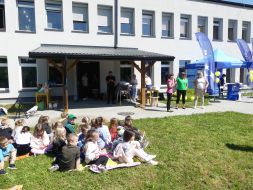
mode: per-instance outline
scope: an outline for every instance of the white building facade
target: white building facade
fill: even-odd
[[[116,1],[112,0],[0,0],[0,99],[23,97],[33,97],[38,83],[44,83],[49,81],[56,86],[62,83],[62,78],[56,67],[53,67],[48,59],[28,59],[29,52],[39,47],[43,44],[60,44],[69,45],[114,47],[116,43],[117,47],[137,48],[141,50],[175,56],[174,62],[157,62],[148,73],[151,77],[154,85],[166,89],[166,80],[168,73],[178,74],[179,70],[183,68],[185,64],[203,57],[195,36],[196,32],[201,31],[207,34],[214,48],[219,48],[228,54],[243,60],[235,39],[243,39],[250,43],[250,39],[253,35],[253,7],[234,4],[224,4],[208,1],[186,0],[120,0]],[[82,81],[81,76],[87,72],[97,75],[94,79],[90,77],[90,81],[98,80],[96,84],[100,92],[104,93],[106,89],[105,78],[109,70],[113,71],[117,81],[128,80],[132,73],[136,73],[140,82],[140,76],[136,69],[130,65],[121,61],[81,60],[68,73],[67,83],[70,97],[78,98],[79,94],[78,87]],[[231,82],[244,82],[245,71],[241,69],[233,69],[226,72]],[[55,87],[51,92],[56,96],[62,95],[62,89]],[[51,61],[57,63],[56,59]]]

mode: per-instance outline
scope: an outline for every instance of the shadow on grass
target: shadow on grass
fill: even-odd
[[[251,146],[241,145],[231,144],[227,143],[226,146],[230,149],[238,151],[252,152],[253,154],[253,147]]]

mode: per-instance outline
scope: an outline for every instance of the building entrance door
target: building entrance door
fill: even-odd
[[[77,87],[78,97],[79,99],[90,98],[97,98],[99,93],[99,63],[97,62],[92,62],[80,61],[77,65],[76,69],[77,77]]]

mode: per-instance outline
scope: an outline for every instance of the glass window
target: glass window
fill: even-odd
[[[180,37],[183,38],[191,38],[191,16],[189,15],[181,15],[180,20]]]
[[[9,88],[8,77],[8,69],[7,62],[7,58],[2,58],[4,57],[0,58],[0,89],[2,88],[6,89],[4,88]]]
[[[18,6],[19,24],[19,30],[28,31],[36,32],[35,31],[35,18],[34,1],[32,0],[18,0]]]
[[[203,17],[199,16],[198,19],[198,32],[201,32],[206,34],[207,36],[208,32],[208,18],[207,17]]]
[[[32,88],[37,87],[37,70],[36,59],[26,58],[20,58],[20,62],[22,78],[22,88]]]
[[[73,3],[72,12],[73,10],[73,29],[75,30],[82,31],[86,31],[87,33],[88,29],[88,6],[87,4]]]
[[[62,3],[63,2],[59,1],[46,0],[46,4],[47,18],[47,28],[50,29],[55,29],[59,30],[63,29],[62,12]]]
[[[171,13],[162,13],[162,37],[173,37],[173,14]]]
[[[120,81],[130,82],[132,73],[132,65],[127,62],[121,62],[120,67]]]
[[[167,83],[168,76],[170,72],[170,62],[164,61],[162,62],[161,63],[161,85],[166,85]]]
[[[121,33],[124,34],[134,34],[134,9],[128,8],[121,8]]]
[[[53,64],[49,64],[49,83],[51,86],[62,85],[63,83],[63,75],[60,69],[55,67]]]
[[[250,41],[251,26],[251,23],[249,22],[243,21],[242,26],[242,39],[249,43]]]
[[[112,7],[106,6],[98,6],[98,32],[101,33],[112,33]]]
[[[213,40],[222,40],[223,36],[222,32],[223,28],[222,30],[223,24],[222,26],[223,22],[222,24],[222,19],[214,19],[213,24]]]
[[[154,28],[154,14],[153,12],[149,12],[143,11],[142,16],[142,35],[145,36],[153,36],[155,35]]]
[[[235,41],[237,38],[237,21],[235,20],[229,20],[228,23],[228,40],[231,41]]]
[[[0,0],[0,29],[5,29],[5,11],[4,0]]]

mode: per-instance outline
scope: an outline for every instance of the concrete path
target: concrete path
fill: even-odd
[[[231,111],[243,113],[248,114],[253,114],[253,98],[244,97],[242,101],[235,101],[219,100],[219,103],[211,103],[203,109],[197,108],[198,109],[188,108],[184,110],[180,108],[179,110],[173,109],[172,113],[166,111],[166,105],[161,103],[160,103],[158,107],[148,107],[144,110],[140,108],[137,108],[132,105],[121,105],[123,106],[115,105],[109,106],[106,104],[98,105],[102,107],[93,106],[82,108],[69,109],[69,113],[71,113],[77,116],[77,120],[79,123],[83,116],[89,116],[90,118],[94,118],[98,116],[102,116],[108,119],[115,117],[119,119],[124,119],[125,116],[129,114],[135,119],[142,118],[160,118],[169,116],[198,114],[214,112],[222,112]],[[53,122],[59,119],[61,112],[53,110],[48,110],[44,111],[38,111],[35,116],[33,116],[26,120],[29,126],[34,126],[38,120],[40,115],[48,115],[51,119],[52,123]],[[82,107],[81,105],[78,107]]]

